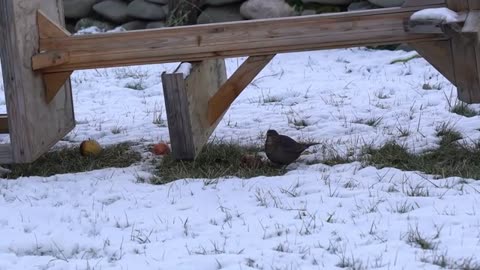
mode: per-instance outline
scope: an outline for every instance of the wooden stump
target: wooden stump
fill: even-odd
[[[10,135],[11,145],[0,147],[0,163],[25,163],[33,161],[48,150],[69,132],[73,129],[75,124],[72,100],[70,81],[66,82],[51,103],[47,104],[46,99],[46,93],[41,73],[35,73],[32,69],[32,56],[39,54],[39,32],[37,28],[37,10],[41,10],[57,23],[64,25],[63,6],[63,0],[0,0],[0,50],[8,119],[8,131]]]

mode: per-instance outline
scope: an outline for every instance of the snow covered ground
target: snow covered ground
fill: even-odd
[[[462,133],[467,143],[480,139],[480,117],[465,118],[448,111],[456,102],[456,89],[422,58],[390,65],[391,60],[412,56],[414,52],[371,51],[364,48],[277,55],[232,106],[215,132],[214,137],[246,144],[263,142],[263,135],[270,127],[297,139],[312,139],[323,143],[290,167],[287,175],[276,177],[258,177],[250,179],[226,178],[210,185],[201,179],[184,179],[160,187],[138,182],[137,178],[149,175],[148,166],[140,164],[123,169],[113,168],[83,173],[58,175],[51,177],[28,177],[15,180],[0,179],[0,269],[328,269],[438,269],[442,263],[450,267],[480,266],[480,182],[470,179],[451,178],[439,179],[417,172],[407,172],[391,168],[377,169],[356,163],[333,166],[304,164],[307,159],[322,158],[332,150],[344,155],[357,153],[363,144],[381,145],[388,140],[396,140],[416,152],[436,146],[439,140],[435,135],[437,126],[447,123]],[[59,145],[77,144],[84,139],[93,138],[105,145],[125,141],[150,142],[169,141],[160,75],[164,71],[173,71],[177,64],[77,71],[72,78],[77,126]],[[227,59],[229,74],[245,59]],[[3,94],[0,103],[5,104]]]

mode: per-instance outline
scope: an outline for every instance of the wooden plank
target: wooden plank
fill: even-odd
[[[424,6],[443,5],[447,4],[446,3],[446,0],[406,0],[403,5],[403,7],[407,7]]]
[[[8,129],[8,118],[6,114],[0,114],[0,134],[5,134],[9,132]]]
[[[464,35],[476,37],[477,36],[480,29],[480,11],[470,11],[468,14],[461,32]]]
[[[0,147],[0,164],[9,164],[13,163],[13,161],[12,148],[10,144],[1,144]]]
[[[2,61],[2,67],[5,90],[11,148],[14,162],[19,163],[31,162],[48,150],[54,144],[72,130],[75,124],[70,83],[69,80],[49,105],[45,101],[45,90],[41,74],[32,73],[32,56],[39,52],[39,41],[36,11],[40,9],[57,23],[64,25],[63,6],[61,0],[0,0],[0,53]]]
[[[285,52],[337,48],[375,44],[388,44],[402,42],[415,42],[446,39],[442,34],[415,34],[404,32],[404,22],[415,12],[425,7],[421,6],[409,8],[391,8],[352,12],[246,21],[177,27],[147,30],[53,38],[41,40],[42,48],[49,51],[66,52],[69,56],[68,62],[42,70],[46,72],[57,72],[106,67],[184,61],[196,61],[205,59],[275,54]],[[34,66],[34,70],[43,68]]]
[[[452,52],[451,44],[449,40],[446,41],[428,42],[412,43],[408,44],[411,46],[421,55],[434,67],[448,79],[452,84],[456,84],[455,75],[453,67],[453,60],[451,50]]]
[[[462,11],[469,10],[469,0],[446,0],[447,7],[452,10],[455,11]]]
[[[208,105],[208,120],[210,124],[214,124],[227,110],[233,102],[248,85],[274,57],[276,55],[268,55],[264,56],[252,56],[247,59],[232,75],[209,100]]]
[[[469,6],[470,10],[480,10],[480,1],[478,0],[469,0]]]
[[[201,150],[214,130],[220,120],[213,124],[208,121],[208,101],[217,91],[226,80],[226,70],[223,58],[214,60],[208,60],[192,64],[192,70],[186,79],[183,79],[183,74],[176,73],[170,74],[162,73],[162,82],[164,89],[165,101],[172,153],[175,159],[188,160],[193,160]]]
[[[188,109],[188,102],[185,84],[183,74],[179,73],[170,74],[164,73],[162,75],[162,83],[163,87],[165,104],[167,115],[168,128],[170,136],[170,143],[172,147],[172,154],[175,159],[190,159],[194,153],[193,135],[191,131],[192,130],[190,117]]]

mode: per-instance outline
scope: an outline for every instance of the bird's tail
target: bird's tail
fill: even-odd
[[[319,145],[321,143],[304,143],[306,149],[307,148],[315,145]]]

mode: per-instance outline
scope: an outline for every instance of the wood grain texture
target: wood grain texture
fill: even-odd
[[[189,107],[189,111],[191,122],[194,146],[195,157],[199,154],[203,147],[207,142],[209,138],[222,118],[223,114],[212,124],[208,119],[208,103],[210,99],[227,80],[227,76],[225,63],[223,59],[214,59],[200,62],[194,63],[190,74],[185,80]]]
[[[193,160],[200,152],[217,125],[220,119],[213,125],[209,123],[207,114],[208,106],[208,100],[216,93],[218,89],[226,80],[226,70],[224,60],[216,59],[193,63],[191,72],[185,80],[184,75],[179,73],[167,74],[162,74],[162,83],[164,88],[165,104],[166,107],[172,153],[175,159],[186,160]]]
[[[52,19],[58,23],[63,25],[63,0],[0,0],[0,53],[2,60],[2,66],[8,116],[8,122],[13,158],[14,163],[24,163],[33,161],[74,128],[74,118],[70,82],[68,81],[53,101],[49,105],[45,101],[45,91],[41,74],[32,72],[31,57],[39,52],[39,37],[36,25],[37,19],[36,12],[39,8]]]
[[[412,43],[408,44],[411,46],[421,55],[434,67],[448,79],[452,84],[456,84],[455,73],[453,67],[452,49],[450,40],[445,41],[428,42]]]
[[[340,13],[234,22],[187,26],[148,30],[53,38],[41,40],[41,47],[46,50],[64,52],[69,55],[68,62],[63,64],[43,69],[44,72],[57,72],[106,67],[185,61],[200,61],[205,59],[264,55],[288,52],[372,45],[446,39],[442,34],[414,34],[405,32],[404,23],[414,12],[426,7],[436,7],[440,5],[420,6],[408,8],[392,8]]]
[[[1,134],[5,134],[8,133],[8,116],[5,114],[0,114],[0,132]]]
[[[470,10],[480,10],[480,0],[469,0],[469,6]]]
[[[234,101],[240,94],[272,59],[276,55],[268,55],[264,56],[250,56],[232,75],[219,89],[210,99],[208,103],[208,120],[210,124],[214,124],[227,110]]]
[[[443,5],[447,4],[446,3],[446,0],[406,0],[403,5],[403,7],[409,7],[424,6]]]
[[[480,74],[479,70],[480,64],[480,48],[478,42],[474,39],[463,36],[455,30],[447,28],[448,33],[452,38],[451,43],[453,63],[456,84],[458,91],[458,96],[459,100],[469,103],[480,103]]]
[[[175,159],[180,160],[192,159],[192,155],[194,155],[194,146],[190,115],[189,112],[187,94],[183,74],[179,73],[170,74],[164,73],[162,75],[162,82],[165,100],[165,104],[167,116],[168,127],[170,138],[170,142],[172,149],[172,154]]]

